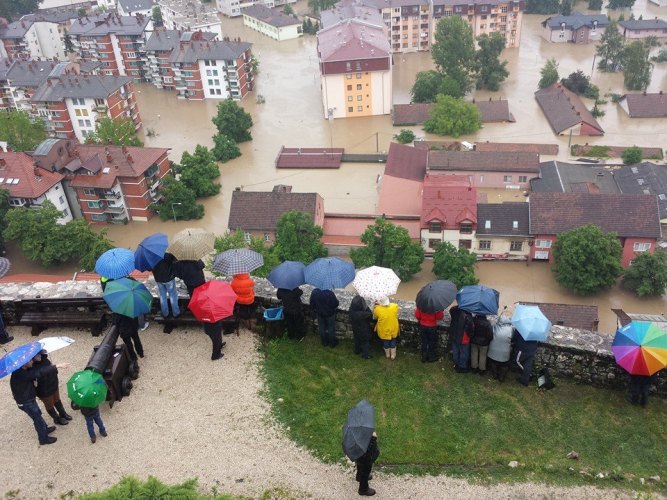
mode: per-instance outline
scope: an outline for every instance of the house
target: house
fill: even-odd
[[[623,249],[621,262],[626,268],[638,253],[646,251],[653,252],[656,246],[656,240],[661,237],[660,219],[657,199],[656,195],[569,193],[550,193],[540,192],[531,194],[529,201],[530,209],[530,233],[535,240],[531,250],[531,259],[553,262],[552,247],[560,233],[588,224],[595,224],[606,232],[616,232]]]
[[[243,9],[255,5],[264,5],[269,8],[277,8],[288,4],[292,4],[296,3],[296,0],[216,0],[216,5],[217,11],[228,17],[237,17],[242,15]]]
[[[122,16],[129,16],[139,14],[149,18],[152,14],[152,11],[154,4],[153,0],[117,0],[117,11]]]
[[[379,190],[377,214],[421,216],[423,183],[426,172],[429,151],[391,142],[389,148],[384,173],[378,180]]]
[[[343,148],[286,148],[282,146],[275,163],[275,168],[298,168],[321,169],[336,169],[340,167],[344,150]]]
[[[659,214],[661,223],[667,224],[667,166],[663,165],[659,165],[649,162],[644,162],[634,165],[624,166],[614,171],[613,175],[616,183],[621,193],[628,194],[650,194],[658,197]]]
[[[18,59],[65,59],[64,43],[57,23],[41,20],[21,20],[9,23],[0,18],[0,43],[2,47],[2,54],[6,57]]]
[[[534,153],[512,152],[445,151],[432,150],[428,152],[428,174],[438,172],[446,174],[464,175],[468,177],[472,185],[477,188],[495,188],[523,190],[528,188],[530,179],[539,175],[539,155]]]
[[[242,9],[244,27],[245,25],[265,35],[278,41],[288,40],[297,38],[303,35],[302,24],[297,18],[285,14],[275,9],[271,9],[261,4],[255,4]]]
[[[55,69],[57,63],[53,61],[44,61],[0,59],[0,109],[5,110],[20,110],[32,113],[33,110],[31,100],[32,95],[48,78],[50,73]],[[72,68],[76,67],[73,63]]]
[[[430,112],[433,106],[433,103],[411,103],[409,104],[395,104],[393,110],[392,117],[394,126],[408,126],[422,124],[430,117]],[[473,100],[473,102],[479,110],[482,123],[511,122],[516,122],[515,118],[509,110],[508,101],[499,99],[500,100],[477,101]]]
[[[247,242],[251,236],[260,237],[267,242],[273,242],[275,238],[275,232],[279,218],[284,213],[290,211],[301,211],[310,215],[315,225],[322,227],[324,222],[324,201],[318,193],[291,193],[291,186],[286,189],[281,188],[268,192],[255,192],[241,191],[238,187],[232,194],[228,227],[230,231],[242,230]]]
[[[530,246],[532,239],[529,230],[529,205],[525,202],[506,202],[502,203],[477,203],[477,222],[474,245],[472,251],[476,253],[480,260],[510,259],[517,260],[527,260],[530,252]]]
[[[636,39],[645,39],[649,37],[662,38],[667,38],[667,22],[656,17],[655,19],[635,19],[619,21],[619,30],[625,39],[631,40]]]
[[[572,304],[546,303],[530,302],[522,301],[521,303],[527,305],[536,305],[549,320],[554,325],[590,331],[597,331],[599,322],[598,305]]]
[[[14,207],[21,207],[38,208],[46,201],[50,201],[56,208],[62,212],[62,217],[57,220],[58,224],[64,224],[72,220],[72,212],[65,195],[62,182],[63,176],[59,173],[37,167],[30,156],[22,152],[6,152],[0,151],[0,189],[9,191],[9,206]]]
[[[662,118],[667,117],[667,96],[661,91],[658,93],[648,93],[626,94],[621,97],[618,101],[619,106],[627,113],[630,118]]]
[[[158,4],[162,13],[164,26],[167,30],[214,32],[220,40],[223,38],[221,22],[215,9],[208,4],[204,3],[199,0],[186,1],[180,0],[158,0]]]
[[[508,101],[502,99],[492,100],[490,97],[489,100],[473,100],[473,102],[479,110],[482,123],[495,123],[510,122],[512,123],[516,121],[509,109]]]
[[[391,112],[392,81],[392,70],[391,49],[382,28],[366,25],[362,20],[352,19],[320,30],[317,34],[317,47],[320,66],[323,111],[325,118],[347,118],[388,114]]]
[[[535,92],[535,97],[547,120],[554,131],[558,135],[571,134],[596,136],[605,134],[603,129],[578,96],[557,82],[550,86]]]
[[[602,166],[566,163],[557,161],[540,162],[540,176],[530,180],[530,191],[535,192],[568,192],[591,193],[606,193],[617,194],[621,192],[618,188],[615,175],[618,173]]]
[[[609,23],[608,16],[599,14],[593,15],[588,15],[577,12],[573,12],[570,16],[559,15],[550,17],[542,22],[543,29],[543,37],[550,42],[561,43],[567,42],[584,44],[598,41],[605,29]]]
[[[358,19],[362,20],[369,25],[379,27],[384,27],[385,25],[381,11],[373,4],[369,2],[365,3],[360,1],[346,0],[342,0],[334,4],[331,8],[320,12],[320,28],[327,28],[331,26],[345,22],[349,19]],[[386,27],[385,33],[389,38],[389,27]]]

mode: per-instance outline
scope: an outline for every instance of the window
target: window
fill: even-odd
[[[352,113],[353,111],[353,107],[349,107],[347,108],[349,113]]]
[[[357,101],[362,101],[363,99],[362,95],[357,95]]]
[[[472,223],[466,222],[464,222],[460,224],[460,226],[459,230],[461,234],[472,234]],[[469,248],[471,247],[467,247],[465,248]]]
[[[212,75],[214,76],[218,76],[218,71],[216,70],[212,70]]]
[[[361,73],[356,73],[356,79],[361,79],[361,75],[362,77]]]
[[[490,250],[491,248],[491,240],[480,240],[479,243],[479,250]]]
[[[82,116],[82,110],[80,109],[75,109],[75,115],[78,116]]]
[[[541,248],[551,248],[552,244],[552,241],[550,240],[536,240],[535,245],[536,247]]]
[[[513,230],[517,230],[518,228],[518,221],[514,220],[512,223],[512,228]]]
[[[347,91],[352,91],[352,85],[347,85]]]
[[[96,194],[95,190],[91,188],[84,188],[83,191],[85,195],[91,196],[95,196]]]
[[[658,196],[660,200],[664,201],[667,200],[667,195],[663,194],[659,194]]]
[[[506,175],[503,178],[503,182],[508,183],[512,182],[512,176]]]
[[[91,220],[100,222],[101,221],[107,221],[107,216],[104,214],[92,214],[91,216]]]
[[[440,243],[441,245],[441,240],[439,239],[429,239],[428,242],[428,247],[431,249],[435,249]]]
[[[484,226],[485,229],[491,229],[491,220],[486,220]]]
[[[64,204],[64,197],[62,196],[60,196],[58,202],[59,200],[59,204],[62,204],[60,205]]]
[[[136,59],[136,53],[134,52],[128,52],[127,54],[128,58],[134,59],[135,57]]]
[[[217,95],[221,95],[221,89],[215,89],[216,96]]]
[[[647,242],[635,242],[633,245],[633,251],[636,252],[645,252],[651,249],[651,244]]]
[[[471,249],[471,240],[459,240],[459,248]]]
[[[99,201],[87,201],[87,204],[88,208],[102,208],[101,206],[101,202]]]
[[[164,78],[163,76],[163,82],[166,83],[173,83],[173,78],[169,76],[165,76]]]
[[[523,183],[527,182],[527,176],[519,176],[519,180],[518,178],[519,183]]]
[[[85,120],[79,119],[78,122],[79,126],[82,127],[83,127],[85,122],[83,121]]]
[[[511,241],[510,247],[510,251],[522,251],[522,247],[523,243],[522,241]]]
[[[244,232],[244,241],[250,241],[251,235],[251,233],[249,232]]]
[[[214,79],[213,82],[215,83],[212,83],[216,86],[219,86],[220,84],[219,80],[218,79]]]
[[[357,111],[362,112],[363,110],[363,106],[358,106],[357,109]]]
[[[88,127],[92,127],[91,121],[89,120],[85,120],[85,126]]]
[[[264,236],[264,240],[265,242],[269,242],[271,241],[270,234],[268,233],[264,233],[263,238]]]
[[[356,87],[357,90],[362,90],[362,86],[361,84],[357,84]]]
[[[212,79],[208,79],[208,84],[209,86],[213,86],[213,81]]]
[[[352,75],[351,74],[347,74],[346,77],[346,79],[352,79]]]
[[[440,221],[432,221],[431,223],[430,221],[429,230],[431,232],[441,232],[442,230],[442,225]]]
[[[352,102],[353,100],[353,95],[352,97],[351,95],[347,97],[348,102]]]
[[[63,217],[67,217],[69,216],[69,212],[68,209],[65,209],[62,211]]]
[[[206,76],[212,76],[212,74],[211,70],[207,69],[206,72]]]

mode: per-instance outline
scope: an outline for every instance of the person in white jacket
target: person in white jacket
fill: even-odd
[[[513,327],[509,318],[506,314],[501,314],[493,325],[493,339],[489,346],[487,356],[489,364],[489,368],[494,379],[503,382],[509,370],[509,362],[511,355],[511,343],[513,332]]]

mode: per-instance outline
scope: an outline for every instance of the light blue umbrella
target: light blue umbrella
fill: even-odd
[[[496,315],[499,308],[499,291],[482,285],[470,285],[462,287],[456,296],[457,303],[460,309],[464,310],[473,314],[486,315]]]
[[[19,369],[29,362],[30,360],[42,350],[42,346],[40,342],[34,342],[17,347],[0,358],[0,379]]]
[[[526,341],[542,341],[546,340],[550,331],[552,324],[551,322],[536,305],[530,305],[518,304],[515,309],[514,313],[511,320],[513,326]]]
[[[355,269],[353,264],[338,257],[326,257],[317,259],[307,266],[304,272],[306,283],[321,289],[326,289],[343,288],[353,281],[355,277]]]
[[[306,267],[302,262],[294,261],[285,261],[272,269],[267,278],[272,285],[277,288],[282,288],[292,290],[306,283],[304,272]]]
[[[143,239],[139,244],[134,252],[135,260],[134,264],[136,269],[140,271],[147,271],[151,270],[164,258],[165,252],[168,246],[168,238],[166,234],[160,233],[156,233]]]
[[[111,279],[116,279],[124,277],[130,274],[135,268],[135,254],[131,250],[124,248],[113,248],[103,253],[97,260],[95,266],[95,271],[102,276]]]

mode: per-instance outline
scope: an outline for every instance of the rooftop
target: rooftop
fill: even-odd
[[[421,215],[420,220],[422,227],[434,220],[441,222],[443,227],[450,228],[458,227],[461,222],[468,221],[473,223],[477,222],[477,190],[471,186],[470,181],[467,176],[453,175],[428,175],[424,178]]]
[[[63,179],[62,175],[58,173],[35,167],[33,159],[25,153],[7,152],[0,151],[0,188],[8,190],[12,198],[20,198],[35,199],[41,196]]]
[[[343,148],[288,148],[282,147],[280,152],[276,160],[276,168],[340,168],[341,161],[344,150]]]
[[[620,26],[629,30],[662,30],[667,29],[667,22],[661,19],[656,18],[654,19],[638,19],[618,21]]]
[[[539,173],[539,155],[534,153],[520,152],[490,152],[468,151],[441,151],[433,150],[428,152],[428,171],[437,170],[450,171],[454,170],[473,171],[525,172],[530,173]]]
[[[274,231],[281,215],[285,212],[296,210],[307,213],[315,217],[317,202],[319,195],[315,193],[272,192],[252,192],[235,190],[232,195],[228,227],[230,231],[241,229],[247,231],[253,230],[264,231]]]
[[[573,164],[555,161],[540,163],[540,177],[531,179],[530,183],[532,192],[560,192],[617,193],[621,193],[615,179],[615,173],[609,169],[601,166],[586,164]]]
[[[603,28],[609,24],[608,16],[599,14],[591,15],[584,14],[575,11],[570,15],[566,16],[562,15],[553,16],[546,19],[543,24],[553,29],[558,28],[564,25],[567,28],[575,30],[585,26],[593,27],[594,25],[598,27]]]
[[[430,111],[433,107],[433,103],[412,103],[408,104],[394,104],[392,117],[394,126],[407,125],[415,125],[424,123],[430,116]],[[480,113],[482,123],[507,122],[516,122],[514,117],[509,110],[508,100],[500,100],[478,101],[473,101]]]
[[[327,28],[348,19],[358,19],[370,25],[382,27],[384,23],[382,15],[375,6],[371,6],[352,0],[344,0],[337,3],[330,9],[321,11],[320,16],[320,23],[322,28]]]
[[[301,21],[294,17],[287,15],[276,9],[271,9],[262,4],[255,4],[242,9],[242,14],[259,20],[267,24],[277,28],[296,25],[301,25]]]
[[[625,194],[650,194],[657,195],[661,219],[667,218],[667,166],[663,165],[659,165],[649,162],[643,162],[638,164],[629,166],[623,166],[614,172],[614,178],[617,185],[621,192]]]
[[[139,11],[151,10],[154,4],[153,0],[117,0],[118,5],[122,7],[123,11],[127,13]]]
[[[371,25],[357,19],[350,19],[320,30],[317,34],[318,48],[322,62],[350,61],[361,59],[388,58],[392,52],[388,39],[385,35],[383,28]]]
[[[131,78],[124,76],[98,75],[86,75],[78,76],[68,75],[48,80],[38,88],[32,97],[32,102],[60,102],[68,98],[88,98],[105,99],[123,86],[131,82]]]
[[[70,35],[75,37],[80,36],[104,36],[112,33],[117,35],[128,36],[139,36],[143,34],[150,20],[148,16],[121,16],[115,13],[109,13],[94,15],[90,15],[80,18],[73,22],[69,31]]]
[[[480,235],[497,236],[518,236],[527,237],[530,235],[529,228],[529,204],[525,202],[506,202],[502,203],[478,203],[477,208],[477,215],[478,223],[476,234]]]
[[[661,91],[658,93],[647,93],[627,94],[623,95],[619,101],[621,108],[625,110],[624,102],[626,103],[628,116],[632,118],[662,118],[667,117],[667,95]]]
[[[217,60],[234,61],[251,48],[251,44],[246,42],[222,41],[206,41],[193,40],[193,41],[180,43],[176,49],[172,52],[169,58],[169,62],[176,63],[193,63],[199,60]]]
[[[389,176],[422,182],[426,174],[426,170],[428,159],[428,151],[426,150],[391,142],[388,153],[385,167],[384,174]]]
[[[592,331],[596,331],[598,323],[598,307],[595,305],[573,304],[546,303],[530,302],[521,301],[521,304],[532,305],[537,305],[543,314],[555,325]]]
[[[20,87],[37,87],[46,81],[50,73],[55,68],[56,63],[52,61],[25,61],[4,59],[0,64],[0,66],[7,68],[5,77],[13,86]]]
[[[559,83],[555,83],[550,86],[535,92],[535,97],[549,123],[556,134],[559,134],[577,125],[584,123],[599,133],[595,135],[602,135],[604,132],[600,125],[582,101],[579,96],[567,89]]]
[[[172,50],[179,47],[183,33],[189,33],[178,30],[166,30],[160,29],[152,32],[145,45],[145,49],[148,51],[159,51]],[[213,41],[217,35],[216,33],[208,32],[193,32],[191,40]]]
[[[170,16],[174,22],[192,27],[221,24],[219,17],[215,8],[215,1],[209,5],[204,3],[199,0],[158,0],[158,3],[163,9],[166,8],[174,13]]]

